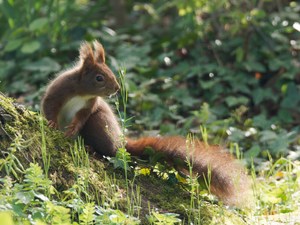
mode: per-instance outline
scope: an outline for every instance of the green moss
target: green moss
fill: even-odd
[[[75,165],[72,158],[71,150],[74,145],[74,140],[70,139],[64,137],[63,133],[49,128],[46,121],[42,119],[46,141],[47,154],[50,155],[50,164],[49,175],[55,187],[58,191],[63,191],[71,187],[77,179],[83,178],[87,182],[88,200],[97,200],[100,205],[104,201],[113,207],[117,204],[119,209],[127,210],[128,203],[126,197],[126,182],[123,171],[119,170],[114,170],[111,164],[94,153],[89,154],[88,165]],[[230,222],[232,224],[244,224],[243,220],[230,211],[220,206],[202,200],[199,209],[190,209],[190,194],[179,185],[172,184],[152,174],[148,176],[141,175],[135,178],[134,187],[139,186],[142,198],[141,203],[141,218],[144,224],[149,213],[149,204],[151,209],[154,208],[161,212],[171,212],[180,214],[181,219],[187,221],[188,215],[192,218],[198,218],[200,209],[201,221],[202,224],[225,224]],[[1,140],[1,153],[0,157],[5,158],[9,148],[14,150],[14,154],[26,170],[30,162],[36,162],[43,167],[42,154],[42,150],[41,116],[13,103],[12,99],[6,98],[0,95],[0,113],[2,125]],[[5,175],[6,171],[2,168],[1,175]],[[18,177],[22,177],[21,169],[18,173]],[[133,174],[129,174],[129,179],[133,179]]]

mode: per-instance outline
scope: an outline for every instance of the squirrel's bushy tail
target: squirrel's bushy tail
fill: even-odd
[[[250,179],[246,174],[244,169],[234,157],[219,146],[209,146],[198,140],[194,140],[192,144],[190,144],[182,137],[174,136],[176,137],[146,137],[136,140],[128,139],[126,147],[128,152],[129,152],[133,155],[141,156],[146,148],[150,146],[154,151],[163,153],[167,160],[179,158],[182,160],[190,160],[193,165],[193,171],[202,177],[208,178],[208,171],[210,171],[210,191],[224,201],[226,204],[238,206],[244,206],[249,205],[249,200],[251,200],[251,196]]]

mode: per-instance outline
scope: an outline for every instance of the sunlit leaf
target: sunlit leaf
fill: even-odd
[[[40,50],[41,44],[37,41],[32,41],[30,42],[29,42],[23,45],[22,49],[21,47],[21,52],[26,53],[24,54],[29,54],[34,52],[38,50],[39,48]]]
[[[44,26],[48,23],[48,19],[46,18],[39,18],[30,23],[29,28],[32,32],[33,31],[46,27]]]
[[[14,225],[12,214],[11,212],[7,211],[2,211],[4,212],[0,212],[0,216],[1,220],[0,220],[1,222],[0,223],[3,225]]]
[[[16,196],[19,202],[24,204],[28,204],[30,202],[34,199],[34,195],[32,191],[27,191],[29,192],[20,192],[16,193]]]
[[[257,18],[261,19],[265,17],[266,15],[265,11],[264,11],[260,9],[256,8],[252,10],[251,9],[250,15]]]
[[[146,176],[150,175],[150,171],[152,171],[148,168],[142,168],[138,170],[137,173],[142,175]]]
[[[9,17],[8,21],[10,28],[14,28],[15,24],[15,23],[14,19],[10,18]]]
[[[8,2],[12,7],[14,4],[14,0],[8,0]]]

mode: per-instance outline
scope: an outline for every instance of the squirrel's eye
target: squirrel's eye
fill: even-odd
[[[96,77],[96,81],[101,82],[105,81],[104,80],[104,76],[102,75],[97,75]]]

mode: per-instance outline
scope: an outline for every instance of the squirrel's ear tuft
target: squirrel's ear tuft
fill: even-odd
[[[93,51],[89,43],[85,41],[85,42],[82,43],[80,47],[79,54],[80,52],[80,61],[84,63],[82,64],[90,63],[94,63],[94,58]]]
[[[96,40],[94,42],[93,40],[94,52],[95,60],[99,63],[105,63],[105,51],[102,45]]]

